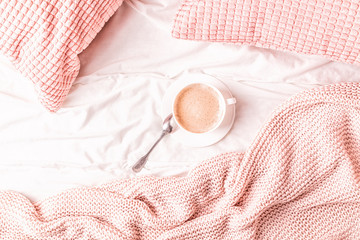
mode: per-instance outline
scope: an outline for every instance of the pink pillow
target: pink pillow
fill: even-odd
[[[57,111],[67,95],[73,82],[78,74],[80,66],[79,60],[77,55],[87,47],[96,35],[121,4],[123,0],[80,0],[76,1],[68,0],[28,0],[24,1],[16,0],[0,1],[0,52],[9,57],[18,70],[23,73],[26,77],[32,80],[38,93],[39,99],[44,106],[51,111]]]
[[[276,0],[185,0],[178,12],[174,22],[173,36],[182,39],[199,40],[238,43],[281,50],[295,51],[299,53],[322,55],[333,60],[359,64],[360,42],[360,4],[358,0],[284,0],[280,1]]]

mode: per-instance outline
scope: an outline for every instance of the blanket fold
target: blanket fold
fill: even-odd
[[[247,151],[243,153],[226,153],[205,161],[194,169],[185,177],[171,177],[165,178],[149,177],[121,180],[98,187],[73,189],[36,203],[32,203],[20,194],[12,192],[0,192],[0,239],[7,239],[360,239],[360,167],[360,83],[345,83],[326,86],[304,92],[292,98],[274,112],[271,118],[263,127]]]

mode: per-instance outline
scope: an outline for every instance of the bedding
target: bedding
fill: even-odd
[[[280,1],[272,0],[245,1],[239,0],[185,0],[177,14],[173,31],[173,36],[183,39],[228,42],[239,43],[274,49],[299,52],[305,54],[313,54],[325,56],[332,60],[359,64],[360,58],[360,44],[359,39],[360,19],[359,2],[354,0],[329,1],[297,0]]]
[[[172,21],[180,5],[179,1],[143,1],[125,2],[86,50],[79,55],[81,66],[79,75],[61,109],[54,115],[46,112],[39,108],[31,83],[16,71],[4,56],[0,58],[0,109],[1,113],[0,155],[0,186],[2,190],[12,190],[22,193],[35,202],[70,188],[82,186],[93,186],[120,178],[130,178],[140,175],[169,176],[182,176],[202,161],[217,154],[234,151],[244,151],[248,147],[263,123],[277,106],[291,96],[304,90],[327,84],[345,81],[355,82],[359,81],[360,71],[357,66],[330,61],[324,58],[230,44],[185,41],[174,39],[170,36]],[[215,145],[203,148],[188,148],[169,136],[165,138],[153,152],[144,170],[136,175],[131,170],[131,165],[146,152],[161,130],[161,111],[162,99],[168,87],[177,80],[198,74],[211,76],[221,80],[227,84],[238,101],[235,122],[229,134],[221,141]]]
[[[79,56],[81,66],[79,74],[61,108],[54,114],[42,110],[37,103],[37,96],[33,92],[31,83],[20,74],[4,56],[0,57],[0,109],[2,113],[0,119],[0,188],[16,200],[13,205],[3,202],[10,210],[22,202],[30,211],[19,210],[22,216],[30,216],[29,225],[38,223],[30,212],[39,206],[44,212],[43,219],[51,219],[45,214],[53,212],[49,203],[61,203],[56,199],[88,190],[69,190],[80,187],[90,187],[91,201],[97,201],[93,194],[98,192],[98,186],[112,181],[150,175],[149,179],[174,176],[192,178],[191,169],[203,169],[216,162],[223,163],[220,157],[215,160],[206,160],[216,155],[228,152],[243,152],[249,149],[261,128],[276,108],[290,97],[303,91],[324,85],[342,82],[359,82],[360,67],[339,62],[334,62],[320,56],[306,55],[227,43],[186,41],[172,38],[173,19],[181,5],[179,1],[144,0],[140,1],[125,1],[89,46]],[[146,166],[140,173],[136,174],[131,171],[132,164],[145,153],[160,133],[162,97],[171,84],[182,79],[195,78],[200,75],[213,77],[227,84],[237,99],[235,123],[226,137],[215,145],[203,148],[186,147],[171,136],[164,139],[152,153]],[[99,191],[107,193],[108,185],[104,185]]]
[[[107,0],[93,1],[81,0],[76,2],[65,0],[48,0],[42,1],[38,0],[26,1],[11,0],[0,2],[0,47],[1,53],[7,56],[17,68],[21,72],[34,83],[40,101],[49,111],[58,111],[79,71],[80,63],[77,55],[87,47],[95,36],[101,29],[105,23],[113,14],[121,4],[123,0]]]

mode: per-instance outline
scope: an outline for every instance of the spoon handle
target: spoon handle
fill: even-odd
[[[147,159],[149,155],[155,147],[160,141],[167,133],[166,131],[163,131],[161,135],[158,140],[157,140],[146,154],[142,157],[133,165],[132,170],[135,172],[139,172],[145,165],[147,161]]]

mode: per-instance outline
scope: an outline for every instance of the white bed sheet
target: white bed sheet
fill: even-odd
[[[222,152],[243,151],[249,146],[259,130],[274,109],[291,96],[303,90],[330,83],[345,81],[359,81],[360,68],[347,64],[331,62],[321,57],[300,55],[231,44],[196,42],[173,39],[171,35],[172,18],[181,2],[177,0],[135,0],[125,2],[89,47],[80,56],[82,68],[62,109],[55,114],[47,112],[38,102],[31,82],[21,76],[3,55],[0,59],[0,190],[9,190],[21,192],[33,201],[37,201],[67,189],[82,186],[93,186],[121,178],[127,178],[139,175],[172,176],[182,176],[201,161]],[[203,148],[189,148],[177,142],[170,136],[165,138],[152,153],[144,170],[136,175],[130,169],[132,164],[145,153],[161,131],[161,109],[162,97],[170,84],[184,77],[190,77],[198,73],[215,77],[227,84],[238,101],[234,126],[226,137],[217,144]]]

